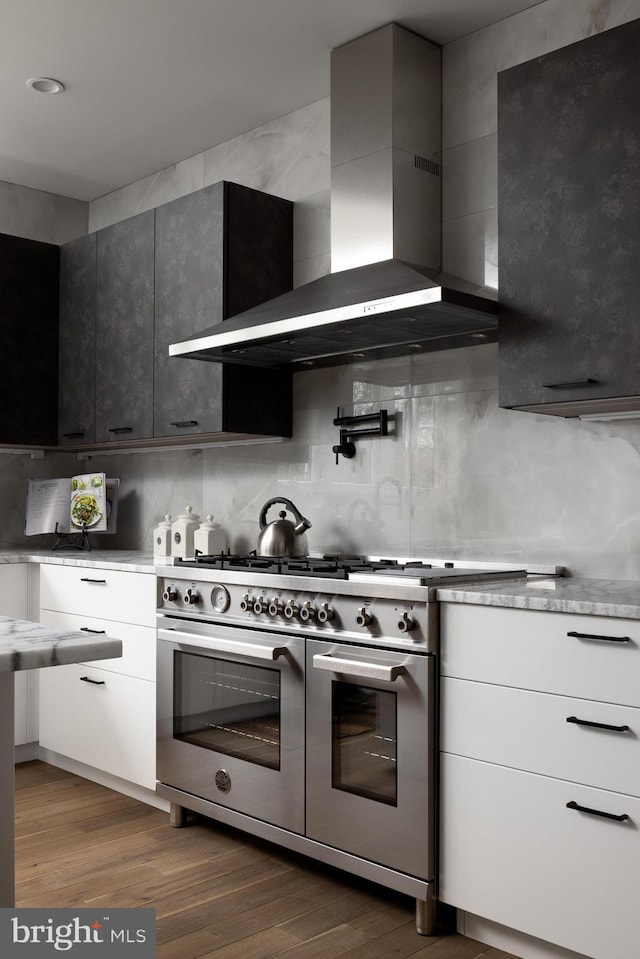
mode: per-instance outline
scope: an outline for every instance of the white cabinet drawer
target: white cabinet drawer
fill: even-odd
[[[45,609],[110,620],[126,622],[155,627],[155,614],[157,603],[156,577],[151,573],[142,573],[89,567],[61,566],[43,563],[40,568],[40,607]]]
[[[640,706],[640,621],[610,618],[450,603],[443,603],[441,610],[442,644],[442,673],[447,676],[614,703]]]
[[[150,627],[74,615],[69,613],[61,613],[43,609],[40,613],[40,623],[57,628],[84,631],[104,632],[108,637],[122,640],[123,652],[121,657],[108,660],[94,661],[90,663],[98,668],[155,682],[156,678],[156,630]]]
[[[443,901],[483,917],[597,959],[638,959],[638,941],[635,923],[640,875],[640,800],[451,755],[441,755],[441,861],[440,896]],[[629,815],[629,820],[620,822],[567,808],[568,802],[617,815]]]
[[[40,746],[150,789],[155,789],[155,684],[84,665],[73,665],[40,670]]]
[[[570,698],[444,677],[441,682],[442,721],[441,726],[441,748],[447,752],[640,797],[640,708]],[[615,728],[609,730],[582,723],[601,723]]]

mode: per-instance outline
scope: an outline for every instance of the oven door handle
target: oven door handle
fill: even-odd
[[[212,638],[176,630],[158,629],[158,639],[171,641],[181,644],[209,650],[213,653],[218,652],[236,654],[258,659],[274,661],[280,656],[285,655],[289,651],[287,646],[251,643],[216,637]]]
[[[314,654],[313,659],[313,668],[327,670],[339,674],[365,679],[373,679],[391,682],[395,681],[398,677],[406,673],[406,668],[402,665],[391,665],[343,659],[327,654]]]

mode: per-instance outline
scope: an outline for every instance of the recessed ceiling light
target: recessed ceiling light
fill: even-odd
[[[35,77],[27,80],[26,85],[35,91],[40,93],[55,94],[63,92],[65,88],[63,83],[55,79],[42,77]]]

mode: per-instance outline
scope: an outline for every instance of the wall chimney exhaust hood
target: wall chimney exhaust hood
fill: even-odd
[[[441,48],[393,23],[331,51],[331,245],[332,273],[233,317],[185,341],[170,345],[170,355],[214,361],[298,370],[440,349],[497,340],[497,293],[441,274]]]

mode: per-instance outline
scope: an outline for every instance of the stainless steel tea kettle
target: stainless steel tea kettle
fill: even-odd
[[[267,501],[262,508],[259,519],[260,529],[256,551],[258,555],[271,557],[280,556],[302,556],[307,554],[308,548],[304,532],[311,527],[311,523],[304,517],[290,500],[276,497]],[[292,513],[295,519],[295,524],[286,518],[286,510],[279,511],[279,519],[267,523],[266,518],[268,509],[275,504],[282,504]]]

